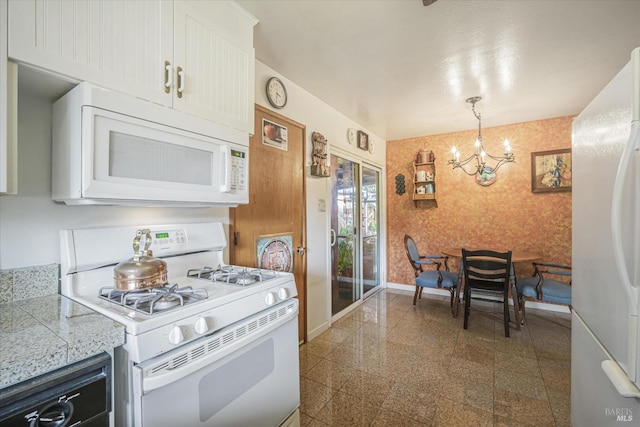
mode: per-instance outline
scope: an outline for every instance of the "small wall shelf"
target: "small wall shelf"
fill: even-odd
[[[435,180],[436,172],[435,162],[413,162],[413,168],[414,172],[413,177],[413,193],[412,197],[414,202],[415,207],[420,206],[422,202],[427,202],[434,203],[437,208],[436,193],[437,188]]]

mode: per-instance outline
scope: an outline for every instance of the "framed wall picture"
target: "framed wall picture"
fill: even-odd
[[[358,131],[357,134],[357,140],[358,148],[367,151],[369,150],[369,145],[368,134],[362,131]]]
[[[537,193],[571,191],[572,185],[572,171],[571,148],[562,149],[538,152],[531,152],[531,174],[532,192]]]
[[[257,264],[259,268],[277,271],[289,272],[293,272],[293,254],[292,241],[293,235],[288,232],[283,234],[279,234],[258,236],[256,241],[257,257]]]
[[[263,118],[262,123],[263,144],[286,151],[287,151],[288,147],[288,131],[286,127],[280,125]]]

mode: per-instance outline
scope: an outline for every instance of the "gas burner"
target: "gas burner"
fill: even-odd
[[[276,277],[276,272],[271,270],[255,269],[249,269],[245,267],[239,267],[227,265],[219,265],[217,268],[207,267],[200,269],[193,269],[188,271],[187,276],[209,280],[213,282],[225,283],[243,287],[274,278]]]
[[[189,286],[179,288],[177,284],[169,284],[158,287],[128,291],[121,291],[111,287],[104,287],[100,289],[100,298],[135,310],[145,314],[155,314],[159,312],[165,311],[191,303],[207,299],[208,295],[206,289],[194,289]]]

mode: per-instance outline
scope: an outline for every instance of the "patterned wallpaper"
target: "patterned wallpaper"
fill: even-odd
[[[413,285],[414,276],[405,253],[403,241],[404,235],[408,234],[414,238],[421,254],[439,254],[443,247],[462,247],[508,249],[541,253],[543,260],[571,264],[571,192],[531,193],[531,152],[544,151],[571,147],[571,126],[573,116],[557,118],[482,129],[484,147],[491,154],[503,152],[502,139],[509,138],[516,161],[502,166],[497,172],[497,181],[493,184],[485,187],[477,184],[474,178],[459,170],[453,170],[447,163],[451,156],[451,148],[454,144],[462,153],[462,158],[471,154],[477,130],[391,141],[387,141],[387,212],[388,282]],[[418,151],[425,147],[435,153],[437,208],[431,201],[415,208],[412,198],[413,161]],[[403,195],[396,194],[395,178],[399,173],[405,175],[406,191]],[[530,262],[516,265],[517,276],[531,275],[533,269]],[[452,258],[448,266],[457,272],[458,263]]]

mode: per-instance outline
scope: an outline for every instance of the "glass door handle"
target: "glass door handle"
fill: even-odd
[[[335,246],[336,242],[336,235],[335,230],[331,229],[330,230],[330,235],[331,233],[330,241],[330,245],[331,247]]]

